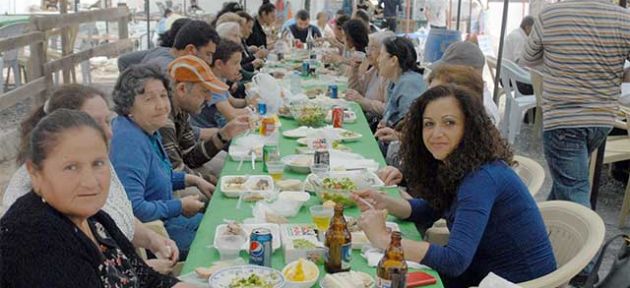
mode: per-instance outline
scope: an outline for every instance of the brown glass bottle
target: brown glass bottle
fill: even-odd
[[[325,245],[327,249],[324,266],[327,273],[333,273],[349,271],[350,269],[351,253],[352,252],[351,245],[351,235],[347,227],[347,224],[343,215],[343,205],[338,203],[335,207],[334,211],[334,215],[330,223],[329,228],[326,233]]]
[[[383,258],[378,262],[377,271],[376,288],[406,288],[406,278],[408,269],[407,264],[404,258],[404,253],[401,244],[401,236],[400,232],[394,231],[391,235],[391,239],[389,247],[385,252]]]

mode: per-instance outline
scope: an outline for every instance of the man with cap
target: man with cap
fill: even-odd
[[[198,141],[194,134],[189,121],[190,113],[195,114],[199,113],[204,105],[211,97],[212,93],[224,93],[229,87],[214,76],[209,65],[203,60],[193,55],[185,55],[177,58],[168,65],[168,72],[173,82],[172,89],[172,110],[167,125],[159,129],[162,139],[164,148],[168,155],[174,170],[182,171],[203,177],[207,180],[216,183],[216,179],[203,166],[225,147],[229,140],[235,136],[249,129],[248,115],[235,118],[204,141]]]
[[[468,41],[459,41],[451,44],[445,51],[441,59],[430,66],[434,69],[442,64],[457,65],[469,66],[475,69],[481,75],[483,75],[483,70],[485,63],[485,58],[478,45]],[[494,102],[491,94],[484,81],[484,86],[483,103],[488,115],[495,125],[498,125],[500,119],[497,106]]]

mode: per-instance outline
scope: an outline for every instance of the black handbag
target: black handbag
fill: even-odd
[[[592,271],[583,287],[586,288],[625,288],[630,287],[630,236],[624,234],[620,234],[612,238],[605,243],[597,259]],[[622,246],[619,250],[611,268],[608,274],[602,280],[597,283],[597,272],[598,272],[607,249],[612,242],[619,238],[623,238],[624,242]]]

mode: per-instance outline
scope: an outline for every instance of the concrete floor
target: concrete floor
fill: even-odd
[[[630,234],[630,228],[628,225],[623,228],[618,228],[618,219],[625,190],[625,183],[615,180],[609,173],[609,165],[605,165],[602,170],[599,194],[596,212],[602,217],[606,226],[606,240],[620,233]],[[521,132],[516,139],[513,148],[516,154],[531,158],[536,161],[544,167],[546,176],[543,186],[540,191],[535,197],[537,201],[545,201],[550,193],[552,181],[543,153],[542,140],[535,138],[533,130],[533,125],[523,124]],[[611,246],[606,254],[599,273],[600,279],[608,274],[610,267],[621,244],[622,240],[618,240]]]

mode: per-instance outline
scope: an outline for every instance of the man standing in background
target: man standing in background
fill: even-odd
[[[395,33],[397,26],[397,19],[398,11],[402,9],[400,0],[379,0],[378,6],[383,10],[383,15],[386,21],[387,28]]]

